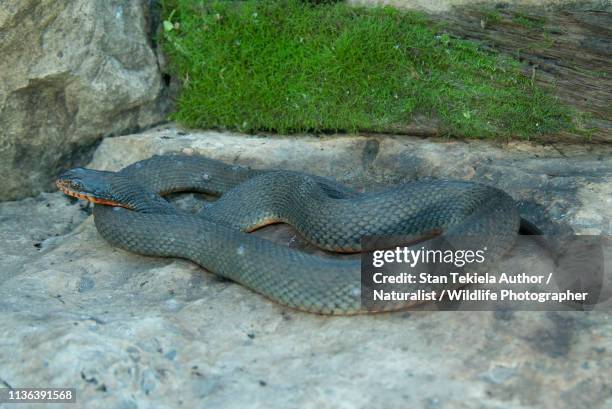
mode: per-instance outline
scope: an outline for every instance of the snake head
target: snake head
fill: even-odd
[[[69,196],[86,200],[93,203],[116,206],[122,206],[122,204],[111,194],[110,183],[111,177],[116,173],[82,168],[75,168],[62,172],[56,181],[56,185],[60,191]]]

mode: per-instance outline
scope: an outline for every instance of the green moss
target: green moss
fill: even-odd
[[[536,29],[543,30],[546,23],[546,19],[542,17],[536,16],[532,16],[519,12],[515,12],[512,18],[513,22],[523,27],[530,29]]]
[[[177,109],[172,118],[190,127],[227,128],[250,132],[259,131],[293,132],[348,131],[392,131],[410,123],[415,114],[438,118],[449,135],[476,137],[523,137],[552,132],[571,126],[570,112],[543,90],[533,86],[529,77],[522,74],[517,63],[482,51],[473,43],[438,34],[435,27],[420,13],[399,11],[387,8],[352,8],[343,3],[315,5],[293,0],[272,0],[233,2],[214,2],[190,0],[166,0],[163,5],[166,23],[162,42],[182,86]]]
[[[489,25],[493,25],[498,24],[502,21],[502,17],[499,11],[494,9],[485,9],[483,12],[483,21]]]

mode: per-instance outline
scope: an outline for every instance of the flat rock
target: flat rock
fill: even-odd
[[[16,387],[51,386],[76,388],[78,408],[288,408],[351,408],[374,407],[403,408],[604,408],[612,405],[608,374],[612,369],[612,322],[607,311],[579,312],[438,312],[418,310],[378,315],[330,318],[293,311],[270,301],[237,284],[219,279],[189,261],[138,256],[112,247],[98,235],[87,207],[56,192],[17,202],[0,203],[0,256],[3,261],[0,281],[0,328],[9,329],[0,335],[0,385]],[[106,139],[98,149],[90,166],[110,170],[156,154],[177,152],[199,154],[255,167],[280,167],[336,176],[345,183],[369,189],[422,177],[450,177],[483,181],[502,187],[527,204],[522,207],[526,215],[540,215],[552,224],[584,233],[610,234],[610,153],[573,146],[537,146],[521,142],[497,146],[482,142],[450,142],[376,136],[282,137],[248,136],[214,132],[189,132],[170,125],[142,134]],[[289,227],[272,227],[256,233],[289,246],[304,247]],[[535,269],[549,262],[528,257],[530,247],[517,246],[508,259],[521,259]],[[194,200],[177,198],[177,205],[190,205]]]

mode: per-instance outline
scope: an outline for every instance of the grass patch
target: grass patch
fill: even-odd
[[[483,18],[486,23],[490,25],[493,25],[498,24],[502,21],[502,17],[500,12],[498,10],[494,9],[489,9],[491,10],[485,10],[483,13]]]
[[[437,118],[449,135],[473,137],[523,137],[554,132],[571,126],[571,112],[520,72],[518,62],[482,51],[473,43],[443,35],[420,13],[399,11],[388,8],[353,8],[343,3],[315,5],[294,0],[231,1],[219,2],[188,0],[166,0],[163,4],[164,23],[163,45],[182,87],[173,119],[190,127],[235,129],[246,132],[269,131],[284,133],[334,131],[392,131],[410,123],[415,115]]]
[[[546,23],[546,19],[542,17],[527,15],[523,13],[517,12],[513,15],[512,19],[515,23],[523,27],[530,29],[536,29],[543,30]]]

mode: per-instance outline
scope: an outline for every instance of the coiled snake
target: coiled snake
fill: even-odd
[[[286,306],[314,313],[343,315],[370,312],[361,302],[361,273],[359,260],[343,260],[314,256],[246,233],[270,223],[284,222],[292,225],[312,243],[330,251],[353,252],[362,250],[362,239],[373,236],[397,236],[408,242],[436,235],[481,237],[483,242],[489,245],[491,258],[498,258],[512,247],[521,222],[514,200],[501,190],[481,184],[462,181],[426,180],[395,186],[378,192],[357,193],[331,180],[298,172],[278,170],[254,170],[196,156],[170,155],[154,157],[131,165],[116,173],[77,168],[64,172],[57,180],[57,187],[66,194],[94,202],[94,218],[99,233],[114,246],[145,255],[187,258],[216,274],[233,280]],[[222,196],[199,215],[179,211],[160,195],[179,191],[195,191]],[[415,303],[407,301],[390,301],[377,310],[382,311],[406,308]]]

